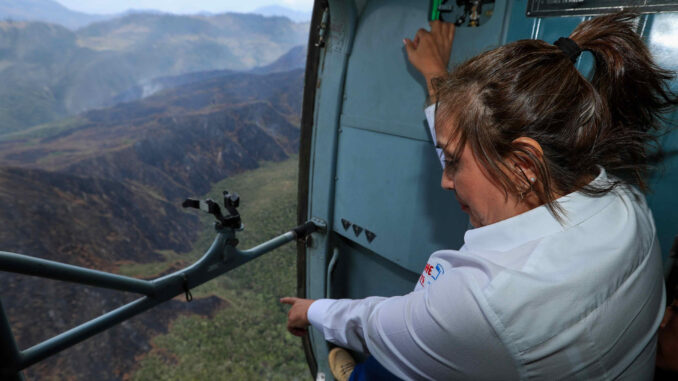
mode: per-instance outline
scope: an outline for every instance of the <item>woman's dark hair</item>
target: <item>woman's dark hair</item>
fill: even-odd
[[[534,189],[539,199],[558,219],[562,210],[555,201],[558,195],[580,190],[591,195],[604,194],[619,185],[620,181],[597,187],[587,185],[599,172],[599,166],[643,190],[647,190],[645,179],[649,168],[648,159],[652,145],[657,149],[656,138],[666,124],[662,115],[678,104],[678,98],[667,86],[674,73],[656,66],[646,46],[634,30],[636,15],[627,11],[595,18],[581,23],[569,37],[582,49],[591,52],[595,60],[595,71],[591,82],[581,75],[571,60],[559,47],[540,40],[520,40],[481,54],[463,63],[448,75],[435,80],[434,85],[438,102],[436,117],[439,121],[453,121],[450,139],[459,139],[454,155],[458,160],[465,144],[469,144],[474,154],[489,174],[507,193],[520,194],[531,186],[525,177],[516,183],[507,173],[516,173],[514,162],[519,159],[534,168],[539,180]],[[543,155],[530,145],[515,140],[520,137],[529,137],[541,144]]]

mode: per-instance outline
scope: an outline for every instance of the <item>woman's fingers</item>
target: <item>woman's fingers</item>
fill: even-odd
[[[439,23],[441,24],[438,31],[434,35],[434,39],[436,43],[439,53],[446,67],[449,62],[450,57],[452,48],[452,45],[455,33],[455,28],[454,24],[448,23]]]
[[[455,25],[451,23],[447,23],[446,26],[446,34],[450,40],[453,40],[455,34],[456,28],[456,26]]]
[[[445,24],[449,24],[448,23],[444,23],[438,20],[434,20],[429,22],[430,27],[433,34],[439,33],[444,26]]]
[[[284,297],[280,299],[280,303],[292,305],[301,298],[293,297]]]
[[[448,23],[438,22],[438,28],[437,30],[439,35],[449,38],[454,36],[455,26],[453,23]]]
[[[430,32],[424,29],[419,29],[412,40],[406,38],[403,40],[409,61],[427,80],[431,77],[443,74],[447,71],[447,66],[449,62],[451,51],[452,41],[454,37],[455,28],[453,24],[439,21],[432,21],[430,24],[431,30]]]
[[[407,38],[403,39],[403,41],[405,46],[408,57],[412,54],[415,49],[415,46],[413,41]]]
[[[280,299],[280,303],[292,305],[288,312],[288,317],[287,328],[289,332],[297,336],[304,336],[310,323],[308,319],[308,310],[314,301],[315,300],[293,297],[284,297]]]

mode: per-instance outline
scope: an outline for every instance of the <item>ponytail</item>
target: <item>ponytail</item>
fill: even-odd
[[[595,70],[591,83],[606,103],[609,111],[609,120],[603,124],[598,148],[601,152],[601,165],[612,172],[618,170],[642,189],[647,189],[644,179],[648,166],[648,144],[654,143],[655,138],[669,122],[663,116],[678,104],[678,100],[668,87],[668,81],[673,78],[673,73],[656,65],[648,49],[634,29],[637,21],[637,14],[625,11],[592,19],[579,24],[570,36],[582,50],[591,52],[595,60]]]

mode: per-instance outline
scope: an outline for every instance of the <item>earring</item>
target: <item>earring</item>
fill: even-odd
[[[533,183],[537,180],[536,179],[535,177],[530,177],[529,181]]]

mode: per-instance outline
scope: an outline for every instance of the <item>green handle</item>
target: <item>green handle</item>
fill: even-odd
[[[440,20],[440,13],[438,9],[440,5],[442,0],[431,0],[431,2],[430,21]]]

